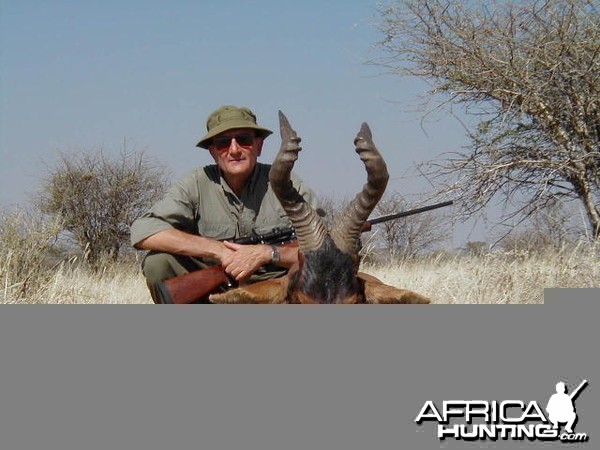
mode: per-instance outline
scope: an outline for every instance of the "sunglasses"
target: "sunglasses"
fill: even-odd
[[[212,142],[216,149],[222,151],[226,150],[230,148],[231,142],[234,139],[239,146],[246,148],[250,148],[254,143],[254,135],[250,133],[242,133],[237,135],[231,136],[225,136],[215,137]]]

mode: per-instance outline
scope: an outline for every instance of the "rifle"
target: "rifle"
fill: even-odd
[[[217,265],[165,280],[157,285],[155,293],[163,303],[187,304],[202,300],[222,286],[233,287],[237,286],[237,282],[228,276],[221,265]],[[289,243],[295,243],[296,237],[294,228],[276,228],[267,233],[257,234],[230,240],[235,243],[251,245],[257,244],[282,245]],[[452,200],[441,203],[383,216],[366,221],[361,232],[370,231],[373,225],[388,221],[421,213],[453,204]]]
[[[572,401],[581,391],[588,383],[587,379],[584,379],[580,384],[569,396]]]
[[[362,232],[370,231],[373,225],[396,219],[413,215],[444,207],[454,204],[452,200],[447,201],[423,207],[401,212],[382,216],[366,221],[362,228]]]
[[[221,286],[226,286],[229,288],[237,286],[237,282],[229,277],[221,265],[215,265],[207,268],[192,272],[169,279],[157,284],[155,294],[163,303],[188,304],[205,299],[207,295],[214,292]],[[295,231],[292,226],[288,228],[276,228],[267,233],[261,234],[257,234],[230,240],[235,243],[247,245],[263,244],[276,245],[280,245],[291,242],[295,242],[296,238]]]

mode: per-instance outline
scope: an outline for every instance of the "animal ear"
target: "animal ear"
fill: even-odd
[[[430,304],[430,299],[419,294],[408,290],[400,289],[378,282],[364,280],[364,288],[366,303],[377,304]]]
[[[288,276],[264,281],[249,285],[241,286],[239,288],[233,289],[224,293],[210,295],[209,300],[213,303],[235,303],[258,304],[285,303],[288,283]]]

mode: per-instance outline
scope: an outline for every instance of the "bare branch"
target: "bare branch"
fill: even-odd
[[[464,153],[456,153],[444,161],[425,164],[421,170],[442,185],[443,194],[451,192],[463,199],[462,213],[467,217],[482,209],[496,198],[504,198],[507,205],[518,198],[537,207],[560,195],[578,199],[586,212],[592,234],[600,240],[600,15],[593,0],[502,0],[480,1],[400,0],[380,10],[379,30],[384,37],[377,44],[383,55],[373,63],[395,74],[421,77],[431,85],[430,93],[447,105],[461,105],[466,113],[478,118],[480,124],[468,131],[471,143]],[[527,213],[528,207],[516,206],[507,215]]]

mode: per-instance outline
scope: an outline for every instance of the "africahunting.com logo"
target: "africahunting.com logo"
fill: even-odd
[[[452,439],[471,441],[480,440],[496,440],[500,439],[556,441],[569,442],[584,442],[589,440],[589,434],[581,432],[577,433],[573,430],[578,419],[574,403],[575,399],[589,383],[584,379],[569,395],[565,382],[556,383],[556,391],[549,399],[544,411],[536,401],[508,400],[501,401],[473,400],[444,400],[439,408],[433,401],[426,401],[414,421],[420,425],[426,422],[437,422],[437,438],[441,440]]]

